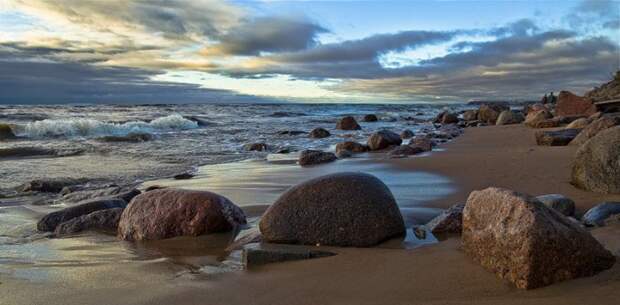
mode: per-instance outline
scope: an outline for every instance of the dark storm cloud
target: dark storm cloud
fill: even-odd
[[[225,34],[218,37],[219,43],[205,49],[204,55],[258,55],[262,52],[272,52],[295,51],[302,50],[313,47],[317,44],[317,34],[328,32],[327,30],[319,25],[304,18],[299,18],[295,19],[286,17],[262,17],[245,21],[240,25],[231,29]]]
[[[149,79],[157,73],[138,69],[115,67],[102,67],[76,62],[55,62],[39,57],[26,56],[22,53],[9,52],[0,48],[0,104],[35,104],[58,103],[95,103],[99,102],[116,103],[169,103],[192,102],[241,102],[248,101],[259,102],[267,100],[237,94],[224,90],[210,90],[191,85],[167,82],[157,82]],[[41,50],[34,50],[30,53],[41,53]]]

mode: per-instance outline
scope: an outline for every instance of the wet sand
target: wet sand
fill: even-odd
[[[312,260],[274,264],[247,271],[237,271],[218,274],[189,271],[180,264],[170,264],[168,258],[134,260],[136,247],[127,246],[131,251],[115,259],[115,263],[82,264],[61,270],[45,279],[23,280],[0,273],[0,304],[368,304],[616,304],[620,298],[620,264],[593,277],[577,279],[530,291],[518,290],[468,259],[460,249],[460,239],[452,238],[445,241],[415,249],[371,248],[367,249],[329,248],[336,256]],[[574,152],[572,147],[535,147],[533,131],[520,126],[467,129],[465,135],[444,146],[445,150],[426,157],[392,160],[376,159],[377,164],[396,166],[393,172],[420,172],[448,177],[452,188],[441,198],[430,197],[420,201],[411,200],[411,205],[443,208],[465,200],[470,191],[493,185],[506,187],[533,194],[562,193],[574,199],[580,212],[603,200],[620,200],[620,196],[606,196],[577,190],[569,184],[571,159]],[[593,235],[618,256],[620,252],[620,227],[607,227],[593,230]],[[243,200],[248,211],[259,214],[261,203],[266,203],[281,186],[277,186],[263,198],[247,196]],[[204,253],[199,246],[195,256],[182,255],[189,264],[202,259]],[[273,174],[286,181],[263,179],[260,183],[286,184],[287,177]],[[165,249],[173,249],[167,255],[174,256],[177,252],[174,242]],[[328,167],[316,167],[310,171],[322,172]],[[390,187],[398,186],[398,181],[387,181]],[[212,182],[211,187],[216,188],[218,183]],[[408,190],[405,182],[402,191]]]

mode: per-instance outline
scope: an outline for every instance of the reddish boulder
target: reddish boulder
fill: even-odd
[[[581,97],[574,94],[568,91],[562,91],[559,93],[558,100],[556,106],[556,116],[569,116],[578,115],[589,116],[597,112],[596,107],[591,99],[586,97]]]
[[[434,142],[430,139],[426,137],[422,136],[416,136],[410,140],[408,145],[410,146],[417,147],[421,148],[424,151],[432,151],[433,145],[434,147]]]
[[[300,153],[298,163],[302,166],[308,166],[315,165],[332,162],[337,160],[337,156],[333,153],[329,152],[325,152],[318,150],[305,150]]]
[[[369,150],[368,146],[352,141],[345,141],[347,142],[338,143],[336,146],[336,153],[338,153],[342,151],[349,151],[353,153],[360,153],[365,152]]]
[[[211,192],[176,189],[167,188],[150,191],[135,197],[126,208],[121,216],[118,228],[118,235],[120,239],[133,241],[146,240],[156,240],[182,236],[196,236],[213,233],[226,232],[246,223],[245,215],[241,209],[226,198]]]
[[[470,194],[463,213],[463,226],[462,239],[464,251],[477,262],[502,278],[514,283],[518,288],[531,289],[550,285],[554,283],[581,277],[590,276],[609,268],[615,263],[615,256],[607,250],[583,228],[577,223],[547,207],[543,203],[531,196],[500,188],[488,188],[481,191],[475,191]]]
[[[347,116],[342,118],[337,122],[336,129],[345,130],[359,130],[362,128],[361,127],[357,122],[354,117],[350,116]]]
[[[539,111],[532,111],[528,113],[525,119],[524,124],[530,127],[531,127],[535,128],[538,123],[545,121],[553,117],[553,116],[549,111],[545,110],[541,110]]]
[[[485,104],[481,105],[478,111],[478,120],[485,122],[489,124],[495,124],[501,112],[511,109],[507,106],[502,104]]]

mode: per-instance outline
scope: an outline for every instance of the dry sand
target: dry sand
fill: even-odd
[[[102,265],[84,266],[58,281],[22,281],[0,276],[0,304],[244,304],[523,304],[618,304],[620,299],[620,264],[593,277],[577,279],[530,291],[519,290],[475,264],[462,253],[458,237],[440,243],[411,250],[375,248],[365,249],[336,248],[337,256],[319,259],[268,265],[251,271],[231,272],[208,277],[179,272],[163,262],[128,263],[120,260],[118,265]],[[532,194],[562,193],[574,199],[580,212],[604,200],[620,200],[620,196],[608,196],[590,193],[575,189],[569,184],[570,162],[575,149],[571,147],[537,147],[534,142],[533,131],[520,126],[469,128],[464,136],[444,146],[445,151],[435,153],[431,158],[415,158],[386,161],[405,169],[429,171],[445,175],[457,182],[458,190],[446,198],[425,203],[430,206],[447,207],[458,202],[464,202],[471,190],[492,186],[501,186]],[[617,255],[620,255],[620,227],[607,227],[593,231],[593,235]]]

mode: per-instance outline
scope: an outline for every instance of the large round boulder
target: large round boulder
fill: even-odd
[[[299,244],[366,247],[375,245],[392,237],[403,235],[405,231],[404,223],[395,199],[387,186],[379,179],[369,174],[345,172],[318,177],[299,184],[286,191],[264,214],[259,224],[263,239],[270,242]]]
[[[336,129],[345,130],[359,130],[362,128],[361,127],[357,122],[354,117],[351,116],[347,116],[342,118],[337,122]]]
[[[495,124],[501,112],[506,110],[510,110],[508,106],[501,104],[484,104],[479,107],[478,113],[478,119],[489,124]]]
[[[591,123],[587,125],[573,141],[571,141],[570,145],[576,145],[578,146],[583,144],[603,130],[616,126],[620,124],[620,119],[615,117],[609,117],[605,116],[595,120]]]
[[[579,148],[572,163],[572,183],[576,186],[588,190],[601,193],[620,193],[620,126],[616,126],[602,131]]]
[[[369,138],[367,143],[370,150],[379,150],[387,148],[394,145],[401,145],[402,141],[401,137],[397,134],[393,132],[385,130],[381,130],[372,134]]]
[[[180,236],[196,236],[213,233],[226,232],[246,223],[245,215],[240,208],[223,196],[210,192],[165,188],[147,192],[135,197],[122,213],[118,227],[118,235],[120,239],[133,241],[165,239]]]
[[[531,289],[550,285],[554,283],[585,276],[591,276],[614,265],[616,257],[607,250],[587,231],[576,222],[545,206],[542,202],[531,196],[500,188],[488,188],[481,191],[475,191],[470,194],[463,212],[463,229],[462,236],[463,250],[477,262],[500,277],[514,283],[518,288]]]

